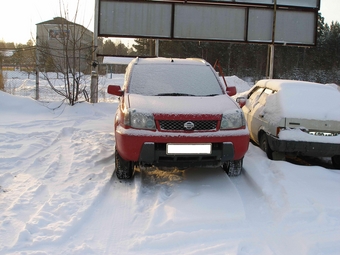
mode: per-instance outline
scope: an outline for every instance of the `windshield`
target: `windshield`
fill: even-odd
[[[145,95],[172,96],[211,96],[224,94],[223,93],[222,89],[213,71],[209,66],[203,65],[186,65],[165,64],[161,65],[135,65],[132,70],[131,78],[128,90],[129,93]]]

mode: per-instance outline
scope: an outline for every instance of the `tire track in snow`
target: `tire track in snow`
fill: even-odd
[[[249,186],[253,188],[253,193],[257,197],[263,198],[266,202],[266,205],[270,207],[270,209],[273,213],[272,217],[278,218],[282,217],[282,210],[288,206],[288,202],[285,189],[282,183],[285,177],[281,170],[276,166],[276,162],[268,159],[261,156],[257,157],[256,151],[262,152],[259,148],[251,145],[248,151],[244,160],[244,169],[243,174],[240,179],[246,178],[247,182],[247,187]]]
[[[8,207],[7,211],[10,212],[16,211],[18,215],[14,215],[9,217],[11,224],[16,226],[11,233],[6,233],[6,235],[11,241],[7,243],[14,245],[17,241],[25,240],[28,242],[32,241],[31,235],[35,233],[32,229],[28,232],[27,227],[32,218],[35,218],[38,213],[40,212],[44,205],[50,201],[57,189],[53,189],[50,184],[52,184],[48,177],[51,177],[51,172],[58,168],[65,163],[62,154],[57,153],[64,150],[63,149],[64,144],[69,144],[63,131],[59,132],[62,134],[56,136],[55,132],[44,131],[44,132],[27,133],[23,138],[23,142],[29,144],[36,143],[36,140],[44,139],[46,143],[41,143],[42,147],[37,150],[33,150],[33,153],[26,158],[20,158],[21,151],[18,157],[21,161],[26,163],[21,167],[15,168],[13,180],[9,185],[15,192],[17,198],[12,201],[13,206]],[[9,199],[6,201],[10,201],[12,197],[10,192],[8,193]],[[23,153],[23,155],[27,155],[27,153]],[[5,211],[4,215],[8,215]],[[24,139],[29,139],[26,142]]]
[[[290,171],[289,163],[280,161],[272,161],[262,156],[262,151],[258,148],[251,145],[244,159],[244,168],[243,175],[232,179],[233,183],[238,190],[244,204],[247,220],[255,238],[257,238],[262,245],[268,247],[268,254],[310,254],[310,251],[305,249],[309,246],[314,247],[320,237],[319,230],[334,232],[336,233],[334,223],[330,224],[322,220],[320,225],[320,218],[325,216],[322,211],[318,212],[313,207],[308,205],[308,201],[301,193],[291,194],[294,186],[300,193],[304,189],[300,179],[295,174]],[[311,171],[306,167],[301,167],[307,169],[305,173],[301,172],[301,177]],[[288,171],[283,171],[285,165]],[[331,215],[328,219],[332,219]]]
[[[0,247],[0,251],[6,247],[10,247],[15,244],[19,234],[18,230],[25,228],[25,223],[29,220],[32,215],[32,212],[39,210],[41,201],[48,199],[49,194],[47,186],[43,184],[29,175],[21,174],[18,176],[14,176],[10,183],[10,188],[1,198],[0,208],[2,212],[2,215],[0,221],[0,235],[5,247]],[[11,194],[14,189],[17,196],[13,197]]]
[[[233,183],[238,190],[243,202],[248,223],[254,235],[254,239],[258,239],[258,245],[262,246],[266,253],[260,254],[300,254],[301,250],[301,246],[300,239],[293,238],[293,233],[289,234],[287,227],[284,223],[283,220],[289,211],[290,206],[284,186],[281,182],[284,180],[285,176],[276,165],[276,162],[263,157],[263,156],[258,157],[256,153],[264,153],[258,148],[251,145],[244,159],[244,165],[243,174],[237,178],[232,179]],[[282,253],[277,253],[278,250]]]
[[[244,210],[237,192],[221,169],[190,169],[182,171],[164,171],[146,172],[138,170],[133,181],[120,181],[113,175],[111,179],[98,194],[95,200],[82,219],[87,225],[79,225],[67,234],[72,244],[62,248],[75,254],[83,252],[99,254],[148,254],[149,247],[163,254],[164,249],[172,253],[178,251],[189,253],[193,252],[193,246],[197,254],[212,253],[237,249],[240,243],[244,243],[247,227],[244,221]],[[235,225],[240,229],[235,234]],[[81,247],[82,242],[86,242],[86,247]],[[113,169],[113,163],[106,168]],[[232,236],[233,238],[224,238]]]
[[[111,178],[103,187],[96,197],[92,204],[83,216],[82,221],[67,235],[72,242],[61,249],[75,254],[125,254],[121,251],[125,251],[130,244],[130,241],[133,237],[132,229],[136,228],[136,224],[134,214],[130,214],[135,210],[134,205],[136,197],[136,191],[138,190],[139,174],[137,171],[134,180],[128,181],[119,181],[113,173]],[[110,162],[105,168],[113,172],[114,166],[115,165]],[[86,242],[86,247],[82,247],[83,242]],[[85,221],[87,224],[80,224]],[[80,244],[76,242],[80,240]]]
[[[20,205],[27,203],[31,205],[25,217],[23,212],[19,211],[21,216],[20,227],[12,228],[22,230],[18,233],[11,232],[12,242],[8,247],[25,248],[29,247],[32,249],[41,245],[67,241],[67,236],[71,235],[77,223],[81,222],[81,218],[91,206],[108,177],[108,170],[104,165],[113,160],[112,155],[112,139],[108,139],[110,135],[97,132],[91,132],[77,128],[67,127],[61,129],[58,135],[47,149],[42,150],[29,160],[31,162],[20,174],[19,170],[19,176],[27,176],[26,180],[20,183],[24,186],[33,187],[37,185],[36,179],[40,181],[45,190],[39,189],[34,193],[32,188],[28,188],[21,193],[25,194],[21,197],[27,201],[18,200],[13,203]],[[87,137],[86,143],[80,138]],[[15,243],[20,243],[22,247],[18,247]],[[76,181],[81,184],[75,186]],[[10,211],[17,210],[11,207]],[[8,226],[3,229],[8,230]]]
[[[147,192],[149,196],[144,197],[144,200],[140,199],[140,208],[149,210],[150,218],[144,235],[138,237],[138,241],[131,251],[148,254],[148,247],[153,247],[152,253],[162,253],[163,249],[167,250],[169,254],[241,254],[273,254],[269,246],[259,238],[256,238],[258,234],[253,232],[247,221],[249,210],[243,199],[242,194],[233,182],[241,177],[229,178],[220,167],[215,169],[188,169],[182,172],[177,182],[166,182],[159,172],[160,177],[154,177],[161,185],[155,181],[151,181],[152,187]],[[173,184],[168,188],[163,185]]]

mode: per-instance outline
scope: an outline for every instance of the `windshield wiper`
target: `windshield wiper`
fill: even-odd
[[[154,96],[197,96],[195,95],[183,93],[161,93]]]
[[[217,96],[220,94],[216,94],[202,95],[196,95],[184,93],[161,93],[154,96],[185,96],[200,97],[210,97]]]
[[[209,97],[218,96],[220,94],[211,94],[207,95],[204,95],[204,97]]]

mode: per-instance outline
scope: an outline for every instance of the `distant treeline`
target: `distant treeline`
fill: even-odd
[[[306,80],[324,83],[335,83],[340,84],[340,26],[339,22],[333,22],[329,25],[324,23],[324,18],[319,14],[317,33],[317,47],[275,46],[274,74],[274,78]],[[265,77],[267,72],[267,61],[268,45],[206,42],[172,41],[160,41],[159,50],[159,55],[166,57],[196,57],[203,58],[212,64],[218,59],[223,69],[225,75],[235,75],[241,78],[250,77],[254,81]],[[137,39],[133,45],[136,50],[138,55],[146,55],[152,52],[153,43],[146,39]]]
[[[275,46],[274,74],[274,78],[293,79],[313,81],[324,83],[335,83],[340,84],[340,22],[332,22],[330,25],[324,22],[324,18],[319,13],[317,32],[317,47]],[[225,43],[209,42],[185,41],[178,41],[160,40],[159,45],[159,57],[180,57],[182,58],[193,57],[203,58],[212,64],[218,59],[223,69],[224,75],[235,75],[241,78],[248,77],[254,81],[266,77],[267,69],[267,61],[268,45],[258,44]],[[26,45],[0,42],[0,67],[5,66],[14,66],[22,70],[31,70],[35,63],[35,50],[34,43],[31,39]],[[155,41],[152,39],[135,39],[135,43],[129,48],[120,41],[116,44],[109,39],[99,38],[98,53],[102,55],[154,56]],[[112,70],[115,72],[124,72],[125,66],[114,66],[116,67],[101,65],[101,73]],[[1,54],[6,47],[11,49],[15,48],[12,56]]]

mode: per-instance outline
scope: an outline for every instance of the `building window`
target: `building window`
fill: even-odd
[[[49,29],[49,40],[58,39],[68,39],[70,35],[70,30],[64,29],[65,30],[57,29]]]

